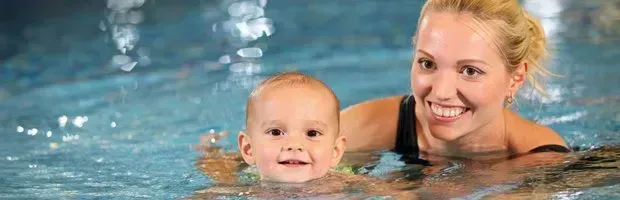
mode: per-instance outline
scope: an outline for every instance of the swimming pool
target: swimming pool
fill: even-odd
[[[259,6],[265,2],[263,13],[255,10],[248,14],[249,19],[264,17],[257,26],[265,36],[255,39],[256,33],[226,23],[239,9],[228,10],[232,0],[179,2],[131,1],[138,11],[127,17],[109,17],[114,9],[128,5],[99,3],[86,5],[74,2],[57,13],[37,13],[37,8],[29,7],[30,24],[9,33],[18,33],[19,37],[4,33],[5,40],[17,44],[14,52],[1,63],[0,80],[0,169],[0,198],[85,199],[98,198],[131,199],[135,198],[168,199],[188,197],[211,184],[211,179],[200,172],[195,165],[201,154],[194,149],[203,133],[225,131],[235,133],[243,129],[245,99],[252,87],[266,75],[285,70],[299,70],[320,78],[333,88],[344,107],[370,98],[409,93],[410,41],[422,1],[401,0],[379,1],[363,0],[353,1],[256,1]],[[600,33],[586,14],[599,8],[591,5],[578,5],[571,1],[548,0],[543,3],[524,1],[530,9],[542,16],[555,54],[549,66],[564,77],[550,79],[547,86],[551,98],[542,100],[534,93],[524,93],[519,99],[519,111],[527,117],[549,126],[564,136],[570,145],[585,150],[605,145],[620,146],[620,67],[620,42],[614,36]],[[529,197],[546,194],[555,199],[615,199],[620,197],[619,149],[611,147],[594,153],[572,167],[548,173],[550,178],[536,178],[524,183],[492,186],[467,195],[462,198],[484,198],[503,193]],[[391,153],[381,153],[381,159],[368,165],[377,166],[367,174],[378,176],[401,169],[402,165]],[[240,61],[237,49],[258,46],[262,51],[260,58],[250,58],[254,64],[230,64]],[[235,137],[226,137],[218,143],[228,150],[236,150]],[[124,29],[112,30],[114,23],[125,24]],[[573,184],[601,182],[595,186]],[[128,57],[118,56],[125,47]],[[603,174],[606,178],[598,180],[596,174]]]

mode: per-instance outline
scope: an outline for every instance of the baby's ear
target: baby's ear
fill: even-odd
[[[238,137],[238,144],[240,152],[245,162],[249,165],[253,165],[255,161],[253,157],[251,146],[251,138],[247,134],[243,132],[239,132]]]
[[[333,151],[331,163],[331,167],[336,167],[339,163],[345,151],[346,145],[346,137],[344,136],[340,136],[336,139]]]

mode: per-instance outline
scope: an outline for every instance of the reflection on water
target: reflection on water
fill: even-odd
[[[515,198],[538,199],[555,199],[559,198],[582,199],[614,199],[620,197],[620,154],[620,146],[605,146],[592,150],[572,153],[563,158],[563,164],[556,166],[546,166],[551,161],[540,160],[529,169],[519,165],[533,165],[526,162],[514,163],[506,168],[496,161],[453,160],[444,164],[425,167],[417,165],[404,165],[399,155],[388,152],[346,153],[342,165],[325,178],[302,184],[272,184],[259,182],[256,170],[246,165],[241,167],[242,158],[229,155],[220,161],[213,153],[197,160],[197,168],[204,173],[221,181],[204,189],[198,190],[192,198],[240,197],[271,198],[356,198],[361,196],[371,197],[404,196],[425,199],[442,199],[446,198],[469,199],[510,199]],[[599,188],[608,188],[602,193],[593,193],[587,192]]]
[[[87,199],[91,198],[120,199],[146,198],[153,199],[174,199],[192,195],[220,181],[244,179],[252,180],[251,172],[242,171],[240,160],[230,160],[220,168],[197,157],[193,144],[198,143],[201,134],[226,130],[234,133],[244,128],[245,100],[251,89],[267,75],[284,70],[299,70],[315,76],[329,84],[340,98],[342,107],[372,98],[408,93],[411,52],[410,40],[422,1],[400,0],[381,1],[359,0],[354,3],[324,0],[300,3],[293,1],[233,0],[205,1],[105,0],[80,4],[75,1],[65,4],[50,0],[28,6],[30,1],[1,1],[28,7],[11,11],[28,20],[9,22],[12,29],[0,34],[0,108],[0,198]],[[551,39],[553,57],[549,66],[562,77],[550,77],[547,86],[551,98],[543,98],[536,93],[524,93],[517,109],[525,116],[556,130],[573,146],[588,151],[605,144],[618,145],[620,132],[619,75],[620,50],[613,34],[616,1],[543,1],[527,0],[528,9],[539,10]],[[540,194],[557,198],[579,197],[586,199],[617,195],[618,185],[612,168],[588,167],[597,162],[617,165],[617,148],[591,151],[599,158],[580,160],[573,168],[549,169],[523,182],[491,183],[488,177],[508,174],[477,174],[468,172],[472,164],[459,161],[429,167],[407,164],[396,154],[386,153],[348,155],[343,162],[349,171],[387,181],[398,180],[413,184],[414,191],[426,196],[440,198],[425,182],[449,181],[441,189],[472,198],[506,195],[523,196]],[[217,142],[225,152],[237,149],[233,133]],[[478,188],[460,188],[473,182],[482,183]],[[220,171],[217,176],[204,174],[205,169]],[[598,181],[601,187],[586,185]],[[58,6],[64,9],[54,10],[48,6]],[[240,166],[239,170],[227,170],[233,166]]]
[[[580,152],[579,159],[561,168],[556,168],[546,169],[539,174],[527,177],[526,181],[517,188],[513,190],[499,194],[492,195],[489,197],[501,199],[511,197],[516,197],[532,199],[614,199],[620,198],[620,147],[616,146],[607,146],[586,152]],[[602,190],[602,193],[592,191]]]
[[[410,199],[412,194],[409,190],[417,185],[412,181],[401,181],[381,179],[370,176],[362,176],[357,174],[364,174],[362,168],[366,165],[371,163],[369,158],[379,158],[368,154],[349,154],[343,159],[349,165],[342,165],[322,178],[302,184],[293,184],[260,182],[257,170],[254,166],[248,166],[236,151],[230,152],[221,151],[219,147],[210,146],[223,135],[211,133],[201,138],[201,144],[197,148],[205,154],[195,162],[197,169],[214,180],[213,184],[197,191],[189,199],[210,199],[228,197],[247,197],[267,199],[276,198],[313,198],[344,199],[391,195]]]
[[[121,54],[114,55],[109,63],[115,68],[119,68],[123,71],[128,72],[132,70],[137,64],[144,66],[150,64],[150,60],[147,48],[141,48],[134,52],[133,51],[138,44],[140,37],[138,25],[145,20],[145,14],[139,8],[144,4],[146,0],[107,0],[106,4],[107,12],[106,20],[102,20],[99,24],[99,28],[103,31],[107,31],[109,36],[113,41],[117,50]],[[137,54],[136,58],[126,55],[129,53]]]
[[[249,184],[215,185],[197,191],[188,199],[210,199],[226,197],[246,197],[265,199],[280,199],[284,198],[295,199],[327,199],[361,199],[371,197],[386,197],[390,196],[403,199],[411,199],[415,197],[411,191],[415,186],[411,183],[406,182],[388,181],[376,179],[350,174],[336,173],[330,172],[325,177],[301,184],[273,183],[265,182]]]

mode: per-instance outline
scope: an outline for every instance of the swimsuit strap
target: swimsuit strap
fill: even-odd
[[[394,151],[400,154],[405,154],[413,158],[419,158],[419,149],[417,140],[417,136],[415,124],[416,119],[415,112],[415,100],[412,95],[408,95],[403,97],[400,104],[396,139]]]
[[[530,153],[551,152],[567,153],[571,152],[571,150],[563,146],[554,144],[550,144],[548,145],[543,145],[530,150]]]

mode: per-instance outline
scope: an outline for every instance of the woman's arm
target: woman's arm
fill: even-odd
[[[403,96],[393,96],[385,98],[372,100],[353,105],[345,109],[340,112],[340,134],[347,137],[347,145],[346,152],[352,152],[390,149],[394,148],[396,136],[399,108]]]

